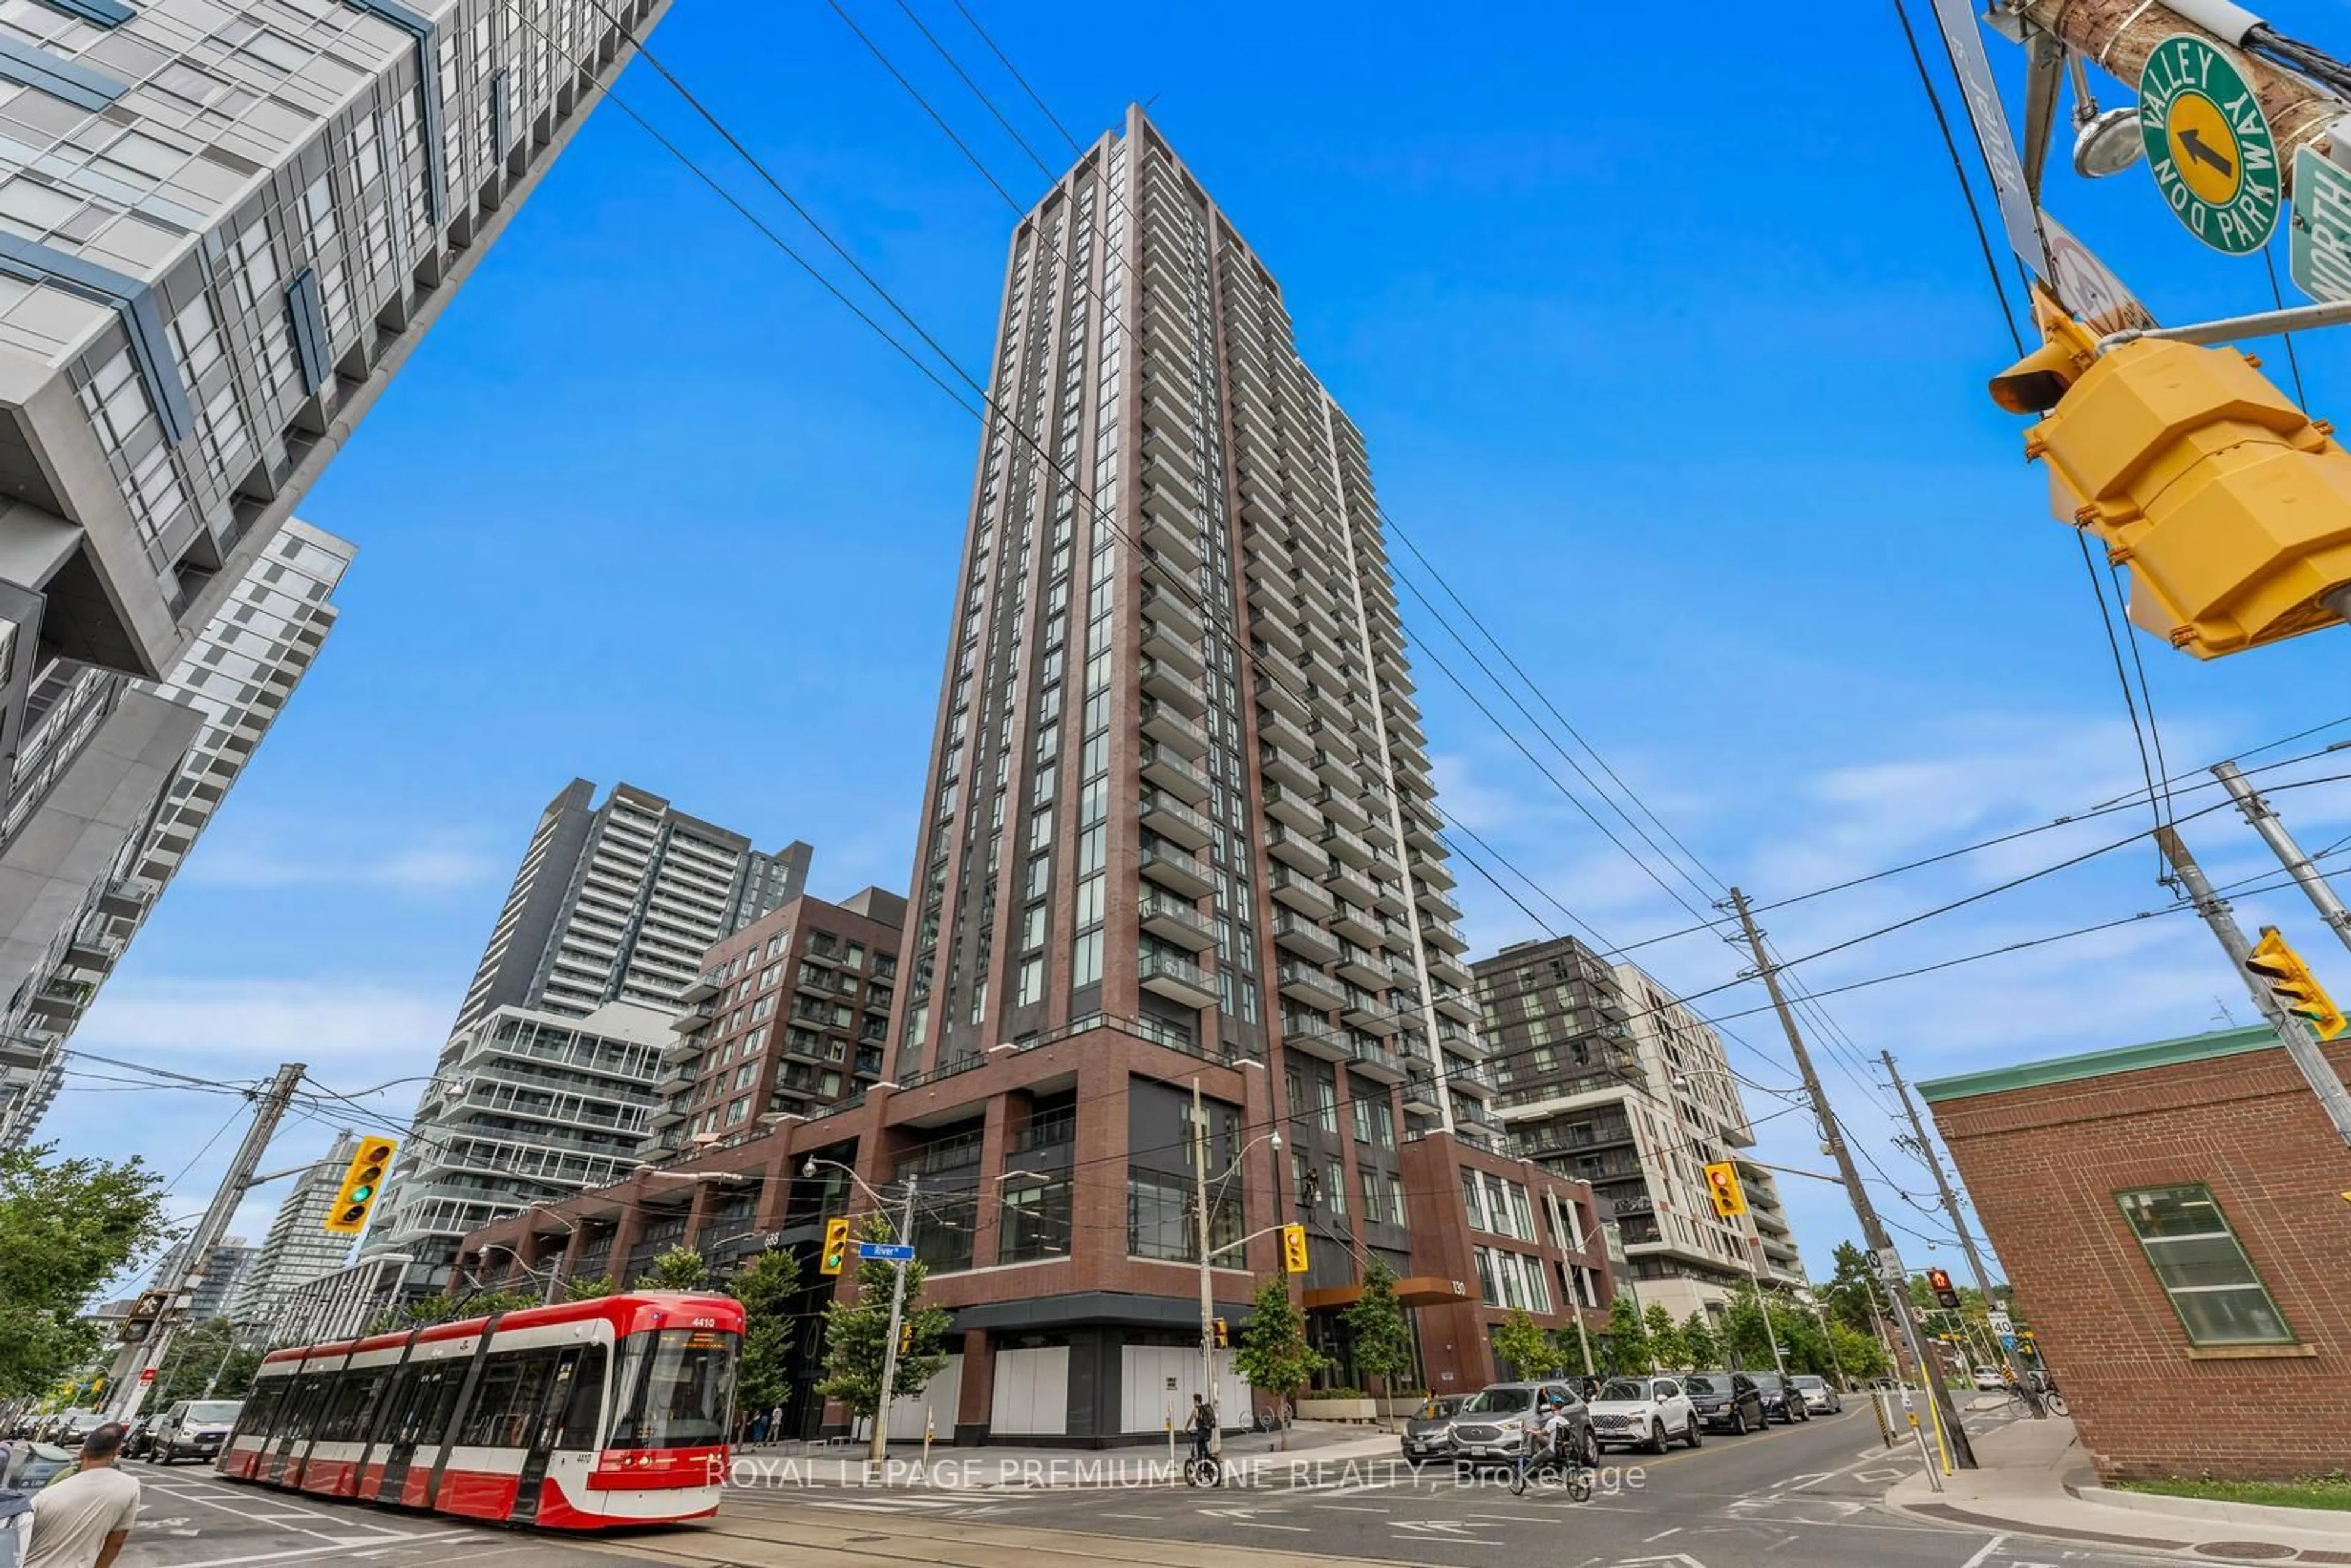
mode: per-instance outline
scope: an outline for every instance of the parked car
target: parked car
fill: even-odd
[[[1427,1399],[1405,1422],[1401,1442],[1404,1457],[1410,1462],[1450,1459],[1453,1452],[1452,1426],[1466,1396],[1437,1396]]]
[[[1786,1425],[1811,1418],[1808,1403],[1788,1376],[1778,1373],[1760,1372],[1753,1375],[1768,1419],[1777,1419]]]
[[[1530,1432],[1540,1434],[1545,1410],[1554,1398],[1563,1402],[1578,1441],[1589,1439],[1591,1426],[1589,1413],[1574,1385],[1562,1379],[1533,1383],[1495,1384],[1463,1400],[1450,1427],[1454,1458],[1472,1464],[1514,1464],[1526,1449]]]
[[[158,1419],[149,1434],[148,1457],[166,1466],[185,1456],[208,1462],[217,1458],[242,1409],[240,1400],[193,1400],[174,1403]]]
[[[1792,1380],[1802,1396],[1807,1411],[1815,1414],[1837,1414],[1842,1412],[1842,1395],[1824,1378],[1815,1375],[1797,1375]]]
[[[1677,1437],[1692,1448],[1702,1445],[1701,1423],[1689,1396],[1683,1392],[1679,1381],[1672,1376],[1615,1377],[1602,1385],[1589,1406],[1594,1438],[1603,1449],[1611,1445],[1645,1447],[1652,1454],[1664,1454],[1669,1441]]]
[[[103,1415],[96,1410],[76,1409],[60,1413],[52,1418],[38,1436],[42,1440],[56,1446],[78,1449],[83,1439],[105,1421]]]
[[[153,1429],[162,1417],[161,1411],[142,1415],[130,1425],[126,1431],[120,1452],[125,1458],[144,1458],[150,1453]]]
[[[1761,1395],[1753,1379],[1745,1374],[1722,1371],[1687,1373],[1680,1381],[1704,1427],[1719,1427],[1738,1436],[1766,1426],[1766,1417]]]
[[[1972,1379],[1974,1387],[1979,1390],[2000,1391],[2005,1388],[2006,1381],[2001,1371],[1991,1366],[1980,1366],[1972,1368]]]

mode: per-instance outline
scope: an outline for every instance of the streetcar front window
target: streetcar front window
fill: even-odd
[[[622,1386],[628,1402],[616,1418],[609,1449],[657,1449],[715,1447],[726,1442],[738,1337],[735,1333],[703,1330],[664,1330],[656,1333],[631,1335],[626,1342]]]

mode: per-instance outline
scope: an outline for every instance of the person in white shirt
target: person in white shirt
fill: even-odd
[[[123,1424],[109,1422],[93,1430],[83,1443],[78,1471],[51,1483],[36,1497],[29,1515],[31,1525],[22,1568],[111,1568],[135,1521],[141,1491],[139,1481],[120,1469],[116,1462],[127,1432]]]

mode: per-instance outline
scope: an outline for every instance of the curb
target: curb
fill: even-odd
[[[2096,1484],[2067,1481],[2064,1490],[2080,1500],[2101,1506],[2240,1526],[2258,1526],[2324,1532],[2338,1520],[2345,1534],[2351,1538],[2351,1517],[2339,1511],[2246,1503],[2112,1489]]]

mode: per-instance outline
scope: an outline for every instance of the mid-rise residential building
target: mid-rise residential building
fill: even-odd
[[[1591,1182],[1622,1238],[1632,1286],[1644,1306],[1661,1304],[1677,1318],[1727,1311],[1731,1291],[1750,1279],[1771,1287],[1802,1287],[1805,1276],[1772,1173],[1754,1155],[1754,1133],[1719,1033],[1637,967],[1608,963],[1573,936],[1516,945],[1474,965],[1487,1038],[1498,1047],[1503,1120],[1511,1127],[1514,1151],[1562,1174]],[[1743,1219],[1719,1218],[1704,1181],[1704,1165],[1735,1161],[1750,1213]]]
[[[590,782],[576,779],[542,811],[454,1025],[460,1031],[496,1007],[524,1007],[577,1018],[611,1000],[674,1010],[699,975],[710,945],[800,894],[812,851],[802,841],[770,855],[754,851],[748,838],[675,810],[666,800],[623,782],[598,805]]]
[[[183,1323],[201,1322],[228,1313],[242,1290],[257,1251],[240,1236],[225,1238],[213,1250],[208,1262],[195,1279]],[[181,1241],[165,1250],[152,1275],[156,1280],[169,1279],[186,1252],[186,1243]]]
[[[890,1013],[893,1005],[905,899],[870,886],[838,905],[804,894],[717,944],[705,957],[703,976],[686,990],[662,1090],[666,1101],[653,1119],[654,1159],[752,1134],[786,1117],[805,1117],[862,1092],[882,1076]]]
[[[528,12],[490,0],[360,0],[291,5],[274,0],[95,0],[0,6],[0,988],[24,983],[0,1036],[0,1143],[23,1140],[58,1087],[57,1040],[110,964],[120,918],[142,915],[155,885],[121,874],[95,903],[94,931],[77,933],[85,897],[143,827],[203,720],[122,678],[164,682],[275,551],[295,507],[528,196],[669,0],[552,0]],[[80,957],[52,976],[57,944],[79,945]]]
[[[674,1040],[671,1011],[615,1001],[580,1017],[510,1005],[493,1009],[451,1037],[444,1047],[371,1221],[362,1259],[396,1254],[413,1260],[409,1285],[422,1293],[445,1283],[459,1239],[502,1218],[627,1177],[644,1152],[665,1051]]]
[[[61,854],[45,839],[14,839],[0,848],[0,869],[28,872],[37,884],[0,878],[0,907],[18,914],[0,946],[0,981],[13,984],[1,1030],[30,1061],[15,1070],[0,1050],[0,1148],[28,1138],[61,1078],[65,1043],[318,654],[339,613],[329,601],[355,553],[351,544],[293,518],[246,571],[162,680],[150,681],[83,666],[71,677],[70,690],[102,709],[65,780],[37,804],[50,828],[69,819],[80,825],[75,853]],[[120,822],[131,813],[114,800],[83,804],[88,790],[126,783],[107,738],[109,729],[126,726],[149,747],[183,728],[184,719],[146,729],[144,713],[124,706],[156,698],[195,715],[193,738],[125,831]],[[108,856],[97,875],[73,870],[99,852]],[[153,770],[143,768],[129,790],[133,805]]]
[[[325,1155],[293,1177],[230,1309],[238,1323],[265,1324],[273,1322],[288,1292],[300,1284],[342,1269],[350,1258],[351,1238],[325,1230],[349,1166],[359,1151],[359,1139],[345,1130]]]
[[[1343,1311],[1362,1296],[1364,1259],[1389,1263],[1422,1322],[1414,1384],[1474,1389],[1494,1370],[1487,1328],[1515,1299],[1558,1326],[1604,1304],[1605,1261],[1590,1188],[1502,1155],[1429,773],[1362,436],[1298,354],[1280,285],[1136,107],[1015,226],[990,382],[1002,402],[983,431],[925,797],[885,1075],[858,1097],[659,1173],[469,1237],[465,1253],[495,1268],[502,1247],[580,1273],[673,1239],[695,1242],[721,1209],[742,1208],[759,1237],[804,1252],[815,1310],[834,1287],[812,1268],[821,1217],[852,1206],[845,1165],[875,1192],[920,1191],[912,1242],[931,1270],[926,1298],[953,1311],[950,1367],[890,1421],[918,1430],[925,1406],[961,1440],[1160,1441],[1169,1406],[1207,1392],[1230,1422],[1247,1421],[1250,1399],[1227,1371],[1204,1390],[1195,1135],[1206,1135],[1214,1310],[1238,1323],[1257,1281],[1280,1272],[1274,1226],[1304,1223],[1311,1261],[1298,1298],[1340,1384],[1354,1378]],[[803,1345],[786,1428],[812,1434],[829,1421]],[[1500,1180],[1499,1224],[1483,1175]]]

